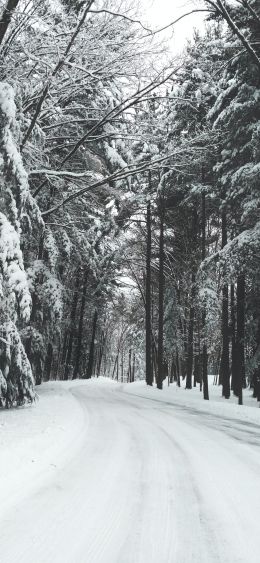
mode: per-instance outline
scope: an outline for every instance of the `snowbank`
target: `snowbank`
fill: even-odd
[[[71,382],[52,382],[44,384],[37,388],[39,399],[35,404],[14,409],[0,411],[0,515],[4,512],[6,504],[11,505],[24,497],[32,490],[36,489],[42,480],[46,481],[66,458],[71,458],[80,446],[81,434],[86,425],[86,419],[78,401],[73,397]]]
[[[203,398],[203,394],[199,391],[199,386],[190,390],[185,389],[183,381],[183,387],[178,388],[175,383],[168,386],[166,381],[162,391],[158,390],[156,386],[148,387],[144,381],[140,381],[129,384],[120,385],[123,392],[139,396],[169,404],[171,404],[176,407],[183,407],[192,409],[200,412],[211,413],[217,416],[231,418],[260,424],[260,413],[259,404],[256,400],[252,398],[252,390],[248,389],[243,391],[243,399],[244,403],[241,407],[237,403],[239,399],[231,394],[230,399],[226,399],[221,396],[222,387],[217,385],[213,385],[213,377],[209,377],[209,394],[210,400],[206,402]]]

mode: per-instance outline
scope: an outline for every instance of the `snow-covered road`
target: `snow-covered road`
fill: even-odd
[[[52,471],[42,471],[24,494],[5,502],[4,510],[0,508],[0,563],[259,563],[260,481],[260,445],[259,424],[200,411],[197,407],[170,404],[129,392],[121,386],[92,381],[89,385],[71,387],[70,391],[80,408],[78,436],[65,456],[52,453]],[[19,482],[19,467],[16,468],[16,487]]]

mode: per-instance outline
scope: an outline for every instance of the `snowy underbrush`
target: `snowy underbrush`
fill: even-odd
[[[206,402],[203,398],[203,394],[199,391],[199,386],[190,390],[185,389],[185,382],[183,382],[183,387],[178,387],[175,383],[168,386],[166,381],[162,391],[157,389],[156,386],[152,387],[148,387],[144,381],[139,381],[129,384],[122,385],[122,391],[135,395],[144,397],[176,406],[190,408],[199,412],[213,413],[214,415],[237,419],[260,424],[260,414],[259,403],[252,396],[252,389],[247,389],[243,390],[243,407],[237,404],[238,399],[231,393],[231,397],[227,400],[221,396],[222,387],[217,385],[213,385],[214,376],[209,376],[209,394],[210,400]]]

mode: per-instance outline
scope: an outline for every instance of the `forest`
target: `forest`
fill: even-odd
[[[148,27],[140,14],[137,2],[126,0],[0,0],[0,406],[6,408],[34,401],[38,384],[51,380],[89,379],[100,374],[129,384],[139,378],[162,389],[164,384],[200,388],[205,401],[209,399],[208,375],[214,375],[219,394],[228,399],[233,393],[243,405],[243,389],[250,387],[255,400],[260,401],[260,8],[258,0],[195,0],[183,15],[183,21],[196,12],[204,12],[205,30],[195,32],[179,55],[172,54],[162,32]]]

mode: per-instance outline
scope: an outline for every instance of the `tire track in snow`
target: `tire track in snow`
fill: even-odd
[[[44,480],[39,488],[8,511],[0,523],[0,563],[204,563],[259,563],[255,556],[258,552],[257,533],[260,514],[260,493],[253,489],[260,484],[255,465],[248,465],[242,460],[239,442],[229,436],[222,436],[223,429],[216,418],[216,429],[205,423],[205,417],[192,417],[190,412],[134,395],[122,393],[118,388],[93,381],[88,385],[72,389],[72,393],[82,409],[87,424],[79,439],[79,448],[59,464],[52,477]],[[254,524],[250,509],[259,516]],[[244,536],[249,535],[252,544],[248,547]],[[237,474],[231,473],[235,461]],[[256,452],[251,460],[259,461]],[[247,477],[253,481],[250,485],[246,483]],[[241,502],[241,510],[235,505]]]

